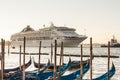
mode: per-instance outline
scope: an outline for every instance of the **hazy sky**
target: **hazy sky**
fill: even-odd
[[[32,28],[37,29],[42,28],[45,23],[46,27],[48,26],[50,22],[52,22],[57,26],[63,26],[65,25],[69,27],[75,28],[77,33],[82,34],[86,34],[88,37],[88,39],[83,42],[89,42],[89,38],[92,37],[94,43],[107,43],[107,41],[114,35],[120,42],[120,0],[0,0],[0,38],[3,38],[9,40],[11,35],[14,33],[19,32],[27,25],[30,25]]]

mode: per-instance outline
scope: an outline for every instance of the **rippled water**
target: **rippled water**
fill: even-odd
[[[93,78],[95,78],[101,75],[107,71],[107,58],[99,57],[95,57],[93,60]],[[6,46],[5,63],[5,67],[7,68],[11,68],[19,65],[19,55],[17,54],[8,54],[7,48]],[[111,80],[120,80],[120,58],[114,58],[110,58],[110,65],[111,67],[111,63],[114,62],[116,68],[116,72],[114,76],[113,76]],[[93,54],[96,55],[105,55],[109,54],[106,52],[108,51],[107,48],[93,47]],[[80,54],[80,48],[64,48],[64,54]],[[111,48],[111,55],[119,56],[120,57],[120,48]],[[38,53],[38,48],[36,47],[32,48],[34,47],[28,47],[30,48],[26,48],[26,52],[31,53]],[[50,57],[50,55],[45,55],[41,55],[41,62],[45,63]],[[89,47],[85,47],[84,49],[83,47],[83,54],[85,55],[89,55],[90,51]],[[51,52],[50,48],[42,48],[41,52],[44,53],[48,53],[50,54],[50,50]],[[19,48],[14,48],[16,49],[10,49],[10,52],[19,52]],[[35,69],[33,65],[33,64],[26,70],[33,70]],[[74,60],[80,60],[80,57],[71,57],[73,61]],[[32,55],[31,56],[35,58],[35,62],[36,61],[38,60],[38,56],[36,55]],[[69,58],[70,57],[64,57],[64,62],[67,62]],[[85,78],[89,78],[89,70],[88,73],[83,77]],[[29,57],[30,55],[28,55],[26,57],[26,63],[29,59]],[[58,55],[60,52],[60,48],[58,48],[57,51]],[[57,57],[57,61],[59,61],[59,57]],[[83,59],[87,59],[90,57],[86,57]]]

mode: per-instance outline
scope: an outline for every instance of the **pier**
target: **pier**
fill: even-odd
[[[72,54],[63,54],[63,56],[67,56],[76,57],[80,57],[80,55]],[[109,56],[107,55],[93,55],[93,57],[100,57],[107,58]],[[119,56],[110,55],[111,58],[119,58]],[[82,55],[82,57],[90,57],[90,55]],[[60,54],[56,54],[59,56],[60,56]]]
[[[39,55],[39,53],[25,53],[27,55]],[[20,52],[11,52],[11,54],[19,54]],[[49,55],[49,53],[41,53],[41,55]],[[23,54],[23,52],[21,52],[21,54]]]
[[[81,55],[71,54],[63,54],[63,56],[67,56],[76,57],[80,57]],[[109,55],[93,55],[93,57],[100,57],[107,58],[108,56]],[[27,55],[39,55],[39,53],[24,53]],[[110,56],[112,58],[119,58],[119,56],[111,55]],[[11,52],[11,54],[19,54],[19,52]],[[41,55],[49,55],[49,53],[41,53]],[[82,55],[83,57],[90,57],[90,55]],[[55,54],[58,56],[60,56],[60,54]],[[22,52],[21,54],[23,54]]]

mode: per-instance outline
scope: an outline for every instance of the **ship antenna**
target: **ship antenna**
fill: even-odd
[[[86,29],[84,29],[84,35],[86,35]]]

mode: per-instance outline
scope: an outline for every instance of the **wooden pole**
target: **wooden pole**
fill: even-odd
[[[81,54],[80,58],[81,56],[80,68],[81,71],[80,72],[81,74],[80,75],[81,80],[83,76],[83,70],[82,72],[83,66],[83,62],[82,64],[83,58],[83,47],[81,43]]]
[[[51,42],[51,62],[52,64],[53,52],[53,44]]]
[[[92,80],[92,38],[90,38],[90,80]]]
[[[61,46],[62,50],[62,53],[61,51],[62,55],[62,66],[64,62],[63,52],[64,54],[64,45],[62,41],[62,48]]]
[[[5,62],[5,40],[1,39],[1,73],[0,77],[1,75],[1,80],[3,80],[4,76],[4,72]]]
[[[54,80],[56,80],[56,59],[57,47],[57,40],[55,40],[55,48],[54,61]]]
[[[4,72],[5,64],[5,40],[3,40],[3,70]]]
[[[23,80],[25,80],[25,47],[26,41],[26,37],[24,37],[24,41],[23,48]]]
[[[61,42],[61,46],[60,55],[60,59],[59,68],[59,72],[60,72],[60,68],[62,64],[63,66],[63,42]],[[60,73],[58,74],[60,75]]]
[[[41,42],[40,40],[39,47],[39,53],[38,64],[38,72],[40,69],[40,61],[41,49]]]
[[[63,66],[63,42],[61,42],[61,46],[60,57],[60,64],[59,62],[60,68],[62,64]]]
[[[10,42],[8,42],[8,55],[10,52]]]
[[[2,66],[2,38],[1,41],[1,54],[0,54],[1,66],[0,76],[0,80],[2,80],[2,73],[3,75]]]
[[[0,76],[1,79],[0,80],[3,80],[3,71],[4,73],[3,64],[3,39],[1,39],[1,76],[0,74],[1,78]]]
[[[20,46],[20,51],[19,56],[19,60],[20,72],[22,70],[21,65],[21,44]]]
[[[110,61],[110,42],[108,42],[108,80],[110,80],[109,73],[110,75],[109,71]]]

